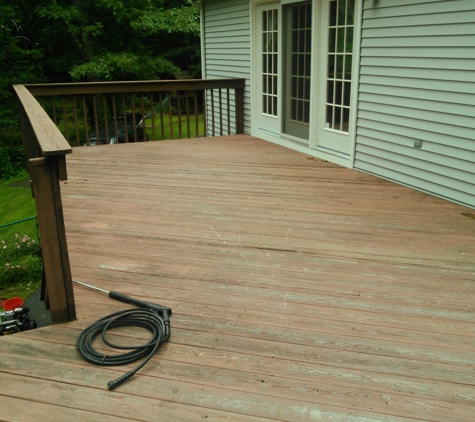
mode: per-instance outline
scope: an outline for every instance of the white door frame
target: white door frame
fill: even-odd
[[[262,87],[262,63],[260,43],[262,34],[260,30],[261,24],[258,12],[267,9],[271,9],[275,7],[278,11],[278,26],[279,30],[278,35],[278,69],[282,69],[282,59],[281,55],[282,39],[281,24],[282,26],[281,8],[280,1],[276,0],[269,0],[263,1],[255,0],[251,2],[251,117],[251,125],[252,129],[272,137],[279,137],[282,125],[282,105],[278,101],[278,113],[276,117],[271,117],[263,116],[262,109],[262,90],[258,88]],[[278,80],[277,84],[278,90],[278,100],[281,99],[282,86],[281,75],[278,75]]]
[[[311,92],[312,116],[319,116],[311,119],[310,126],[309,147],[297,143],[285,134],[262,131],[257,127],[255,117],[258,112],[258,105],[261,100],[256,84],[257,78],[261,78],[260,69],[256,67],[257,59],[256,43],[260,34],[257,34],[256,26],[257,11],[259,6],[273,4],[278,5],[281,12],[280,4],[297,2],[297,0],[267,0],[263,1],[257,0],[250,0],[251,24],[251,135],[339,164],[346,167],[353,167],[356,137],[356,126],[360,54],[360,45],[362,17],[362,6],[363,0],[355,0],[352,75],[349,134],[338,134],[339,136],[346,137],[348,141],[347,153],[343,153],[319,146],[318,141],[318,123],[321,125],[325,115],[325,104],[317,100],[322,98],[322,92],[325,86],[322,82],[325,77],[327,53],[321,49],[326,49],[327,36],[323,37],[326,41],[322,41],[318,38],[327,31],[327,26],[321,14],[324,8],[323,3],[329,0],[312,0],[312,18],[314,25],[312,29],[312,77]],[[279,40],[280,46],[278,51],[282,51],[282,31],[280,31]],[[282,112],[279,112],[279,128],[282,129]],[[279,69],[282,69],[282,58],[279,54]],[[325,57],[325,65],[322,65],[321,57]],[[280,18],[279,28],[282,28],[282,18]]]

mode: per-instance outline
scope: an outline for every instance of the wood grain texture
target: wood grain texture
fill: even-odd
[[[23,85],[15,85],[14,88],[28,119],[37,142],[42,152],[43,156],[58,155],[62,155],[71,153],[72,149],[57,127],[33,96]],[[27,157],[30,158],[37,158],[35,157]]]
[[[40,232],[45,281],[45,294],[53,323],[59,323],[76,320],[74,296],[68,250],[64,222],[59,180],[59,167],[55,156],[29,160],[38,220],[38,227]]]
[[[67,159],[69,179],[61,187],[73,278],[99,287],[173,307],[171,338],[136,376],[113,392],[106,391],[106,384],[129,367],[95,367],[82,360],[74,345],[79,332],[98,318],[126,307],[103,294],[74,285],[77,321],[0,338],[0,400],[10,406],[7,420],[52,420],[50,414],[64,414],[68,420],[277,421],[472,421],[475,413],[475,264],[475,221],[471,210],[244,135],[229,137],[156,142],[77,149]],[[110,335],[116,341],[135,343],[145,335],[138,330],[124,329]],[[29,409],[20,416],[26,401]]]

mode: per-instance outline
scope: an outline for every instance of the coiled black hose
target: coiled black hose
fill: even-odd
[[[81,355],[88,361],[94,364],[106,366],[124,365],[130,363],[147,356],[138,366],[115,380],[109,382],[107,386],[109,390],[113,390],[122,383],[130,378],[148,362],[157,350],[160,345],[169,338],[170,332],[170,326],[167,312],[158,312],[154,310],[146,309],[128,309],[123,311],[115,312],[100,319],[82,331],[78,337],[76,343],[77,348]],[[141,327],[151,332],[152,336],[147,343],[140,345],[127,346],[117,345],[107,339],[107,331],[114,328],[125,327]],[[99,352],[93,347],[92,342],[101,333],[103,342],[110,347],[117,349],[130,350],[131,351],[109,356]]]

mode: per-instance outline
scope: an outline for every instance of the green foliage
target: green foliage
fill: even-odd
[[[16,224],[2,227],[0,227],[0,295],[7,297],[11,297],[19,295],[25,299],[40,285],[42,276],[42,256],[36,229],[36,220],[29,220],[33,225],[32,234],[9,234],[8,229],[12,230],[16,229]]]
[[[43,23],[42,41],[48,56],[51,54],[54,58],[50,63],[50,71],[57,72],[66,69],[73,80],[81,81],[157,79],[161,77],[168,77],[182,65],[183,57],[173,62],[165,58],[165,54],[184,45],[199,45],[198,9],[184,0],[167,1],[155,0],[132,0],[124,1],[116,0],[84,1],[72,4],[65,0],[58,0],[53,3],[42,0],[35,10],[36,15]],[[199,62],[199,56],[187,53],[187,66],[196,66]],[[57,64],[58,50],[62,60]],[[180,36],[170,37],[172,33]],[[64,54],[69,51],[76,54]]]
[[[158,78],[159,74],[175,72],[179,70],[172,62],[161,57],[151,57],[146,55],[140,56],[129,51],[124,51],[115,53],[110,52],[106,52],[94,58],[89,62],[74,67],[70,73],[73,79],[78,80],[92,80],[97,78],[101,80],[125,80],[136,79],[145,80]]]
[[[24,169],[24,160],[23,147],[14,145],[16,146],[0,146],[0,181],[9,179],[16,176],[21,173]]]
[[[20,173],[23,169],[24,163],[19,125],[19,115],[16,97],[13,92],[12,85],[19,83],[33,83],[45,81],[41,63],[43,56],[41,52],[28,37],[28,32],[19,23],[19,19],[22,15],[22,9],[18,4],[13,5],[0,5],[0,19],[2,43],[0,49],[0,180],[4,180]]]
[[[134,21],[131,22],[131,27],[138,31],[142,31],[144,35],[153,35],[162,32],[191,34],[196,36],[200,35],[199,13],[199,9],[195,7],[181,7],[181,8],[162,10],[155,10],[150,13],[144,14]]]

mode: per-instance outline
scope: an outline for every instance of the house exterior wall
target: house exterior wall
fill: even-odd
[[[365,0],[363,5],[356,138],[354,156],[354,168],[475,208],[475,24],[475,1],[468,0]],[[251,15],[250,0],[205,0],[203,4],[204,74],[206,78],[227,77],[241,77],[247,80],[245,96],[245,133],[251,132]],[[309,148],[308,153],[314,155],[315,151]]]
[[[359,94],[355,164],[356,168],[475,208],[475,2],[470,0],[454,0],[450,1],[418,0],[365,0],[363,13]]]
[[[233,77],[246,79],[245,96],[244,101],[245,125],[244,129],[245,133],[250,133],[250,86],[251,58],[250,11],[249,0],[204,0],[203,5],[204,9],[202,15],[202,35],[204,48],[203,57],[203,78],[224,78]],[[234,101],[232,101],[231,120],[232,131],[234,124]]]

